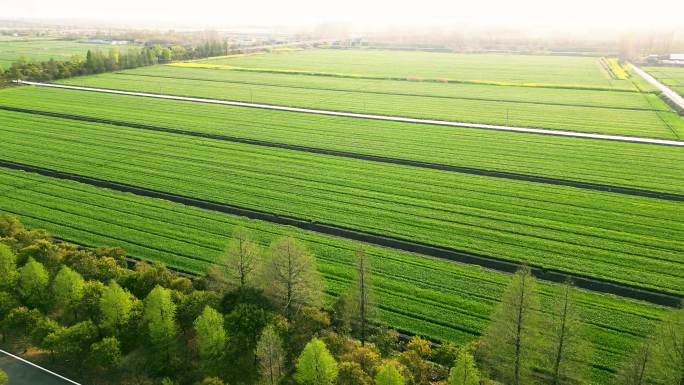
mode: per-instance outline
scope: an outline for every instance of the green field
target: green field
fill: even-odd
[[[467,129],[311,115],[223,106],[43,88],[22,87],[0,91],[0,106],[10,106],[45,111],[73,114],[88,118],[96,118],[230,136],[372,155],[465,167],[518,173],[684,194],[684,152],[680,148],[593,140],[587,140],[471,129]]]
[[[593,86],[612,88],[635,89],[629,81],[614,80],[600,64],[598,57],[583,57],[540,55],[488,54],[464,54],[394,51],[372,50],[350,50],[316,49],[265,54],[241,55],[209,59],[203,62],[214,64],[222,64],[244,68],[287,70],[362,75],[401,77],[406,78],[449,79],[469,81],[493,81],[498,82]]]
[[[46,61],[50,59],[61,60],[69,60],[74,54],[85,58],[87,50],[100,50],[107,53],[113,46],[100,44],[82,43],[78,41],[70,40],[44,39],[35,39],[9,38],[0,40],[0,69],[7,68],[15,61],[21,57],[25,57],[35,61]],[[130,46],[115,46],[122,50],[124,50]]]
[[[670,87],[684,97],[684,67],[645,67],[644,69],[664,84]]]
[[[317,257],[319,269],[324,276],[328,295],[337,295],[349,287],[353,268],[354,242],[299,230],[188,207],[160,200],[139,197],[84,185],[0,168],[1,192],[0,211],[18,215],[28,225],[46,229],[63,238],[86,245],[118,245],[126,248],[133,255],[163,261],[174,267],[201,272],[222,253],[235,225],[250,227],[259,243],[266,245],[278,235],[288,234],[304,241]],[[476,267],[463,265],[373,246],[366,246],[365,250],[372,259],[377,300],[380,304],[379,321],[387,323],[405,332],[419,334],[441,341],[465,342],[476,338],[485,328],[493,307],[499,299],[511,276]],[[596,383],[609,384],[612,374],[639,340],[651,331],[664,312],[661,308],[611,296],[579,291],[582,318],[587,327],[587,338],[593,342],[596,350],[592,358]],[[541,284],[544,301],[555,290],[553,285]]]
[[[352,79],[316,76],[244,72],[221,69],[191,68],[163,65],[95,76],[68,79],[59,82],[64,84],[230,100],[376,114],[477,123],[481,123],[624,135],[672,138],[684,136],[684,121],[654,94],[534,87],[502,86],[362,79]]]
[[[436,245],[637,286],[682,294],[684,271],[679,259],[684,251],[684,206],[676,202],[588,191],[572,188],[453,173],[227,142],[10,112],[1,112],[3,140],[0,146],[4,159],[232,205]]]

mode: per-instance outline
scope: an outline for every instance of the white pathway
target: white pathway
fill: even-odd
[[[654,77],[638,67],[632,63],[629,63],[635,72],[645,79],[649,83],[657,88],[669,99],[683,110],[684,110],[684,98],[674,91],[659,81]]]
[[[78,383],[54,372],[40,366],[22,358],[6,351],[0,349],[0,353],[4,354],[14,359],[29,365],[35,368],[40,370],[69,383],[75,385],[82,385]],[[10,383],[12,382],[10,378]]]
[[[638,137],[567,131],[482,124],[420,119],[402,117],[322,110],[243,102],[168,95],[125,91],[108,89],[55,84],[16,80],[15,83],[36,86],[95,92],[152,98],[185,101],[264,109],[333,116],[411,123],[456,127],[460,127],[539,134],[558,136],[628,142],[684,147],[684,141]]]

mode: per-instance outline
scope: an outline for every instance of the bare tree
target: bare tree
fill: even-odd
[[[512,385],[530,384],[534,347],[536,343],[538,320],[538,299],[535,286],[536,282],[529,268],[524,266],[514,275],[511,283],[504,294],[503,300],[495,312],[490,326],[486,332],[483,340],[484,344],[486,362],[492,372],[498,376],[505,383]]]
[[[256,354],[260,364],[263,383],[270,385],[277,385],[285,372],[284,363],[284,352],[282,346],[282,341],[273,325],[268,325],[264,329],[256,347]]]
[[[301,243],[290,237],[275,240],[271,245],[269,254],[265,264],[262,279],[262,285],[266,294],[278,305],[282,308],[285,315],[291,320],[303,305],[319,306],[322,296],[322,287],[321,280],[315,266],[315,260]]]
[[[253,241],[250,233],[244,227],[237,227],[234,231],[230,242],[227,249],[224,261],[226,278],[230,281],[236,281],[240,287],[244,287],[249,283],[252,273],[254,272],[259,259],[259,246]]]
[[[658,371],[662,378],[662,382],[667,385],[684,385],[684,307],[671,312],[663,322],[657,335],[655,347],[655,357],[658,364]]]
[[[363,346],[366,342],[368,334],[368,322],[374,311],[372,288],[370,280],[370,264],[366,255],[362,247],[359,247],[356,252],[356,274],[353,286],[352,297],[352,325],[354,330],[358,335]]]
[[[589,347],[582,335],[582,326],[574,297],[573,285],[569,280],[562,287],[560,292],[553,299],[552,313],[544,326],[543,348],[543,359],[545,368],[550,372],[549,384],[558,385],[581,383],[587,382],[588,371]]]
[[[646,385],[646,376],[652,363],[652,339],[648,337],[637,349],[630,358],[626,365],[622,368],[618,374],[616,384],[623,385]]]

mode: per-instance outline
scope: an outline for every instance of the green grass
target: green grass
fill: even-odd
[[[402,77],[440,78],[475,81],[493,81],[517,83],[570,84],[614,88],[635,89],[629,81],[612,80],[610,76],[601,66],[597,57],[497,54],[463,54],[370,50],[357,49],[353,50],[311,49],[280,53],[248,55],[210,59],[203,62],[249,68],[313,71],[367,75]]]
[[[24,40],[20,38],[5,40],[0,40],[0,69],[9,67],[15,61],[21,57],[26,57],[34,61],[47,61],[51,58],[57,60],[69,60],[74,54],[84,58],[88,50],[99,50],[107,53],[112,46],[100,44],[82,43],[78,41],[45,39],[36,40],[32,39],[28,40]],[[128,46],[116,46],[121,50],[125,50]]]
[[[43,88],[21,87],[0,91],[0,104],[44,111],[62,112],[84,116],[174,128],[197,132],[218,134],[365,154],[468,167],[519,173],[684,194],[684,153],[680,148],[648,145],[469,129],[465,129],[331,117],[163,100]]]
[[[258,74],[226,70],[158,66],[130,71],[67,79],[59,82],[64,84],[230,100],[376,114],[477,123],[482,123],[576,131],[664,138],[676,138],[678,134],[684,135],[684,120],[678,118],[656,95],[639,93],[460,84],[450,84],[335,78],[317,76]]]
[[[304,241],[317,258],[319,271],[324,275],[328,294],[337,295],[348,289],[353,268],[354,242],[286,227],[188,207],[182,205],[40,176],[0,168],[0,212],[18,215],[27,226],[46,229],[61,238],[89,246],[122,246],[135,256],[165,262],[170,266],[200,273],[221,255],[235,225],[244,226],[253,231],[258,242],[265,246],[274,238],[287,234]],[[453,263],[389,249],[366,245],[365,249],[372,262],[373,281],[380,306],[379,320],[405,332],[423,335],[438,341],[468,342],[485,329],[492,310],[510,279],[508,275],[471,266]],[[665,313],[661,307],[578,290],[582,318],[587,328],[587,337],[595,346],[593,357],[595,384],[610,384],[612,374],[642,337],[650,333]],[[554,285],[540,284],[544,304],[556,289]]]
[[[398,166],[161,133],[6,112],[2,112],[0,153],[6,159],[187,196],[260,210],[463,250],[623,283],[682,294],[684,271],[680,260],[684,249],[684,207],[679,203],[562,187]]]

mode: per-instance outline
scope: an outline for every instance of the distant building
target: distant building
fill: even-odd
[[[112,45],[124,45],[129,44],[129,41],[123,40],[112,40],[94,39],[90,39],[88,40],[84,40],[83,43],[95,44]]]
[[[684,53],[680,53],[676,54],[670,54],[669,60],[671,60],[684,61]]]

